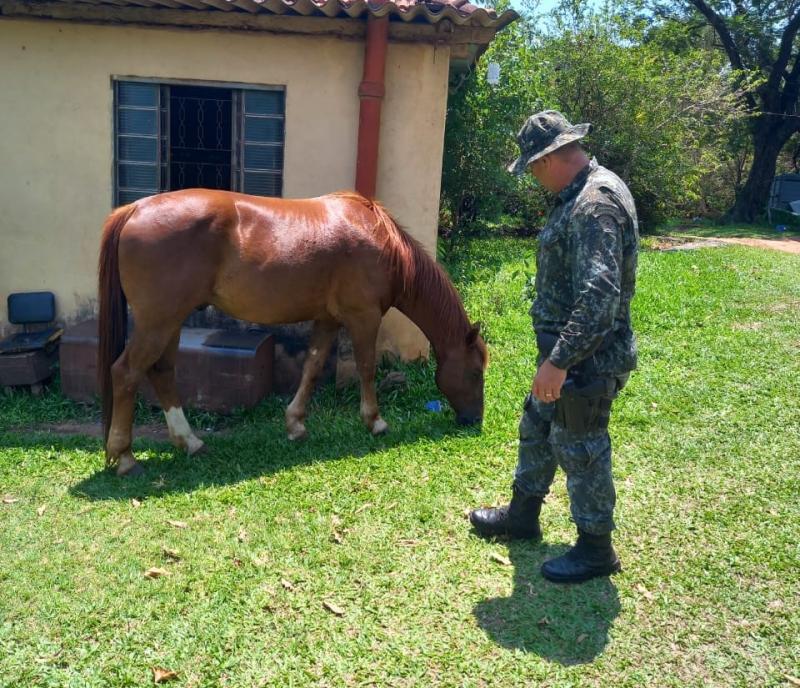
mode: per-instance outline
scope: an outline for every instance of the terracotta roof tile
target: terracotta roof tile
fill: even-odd
[[[469,0],[61,0],[68,4],[113,5],[112,6],[190,8],[203,10],[244,11],[251,13],[294,14],[309,16],[345,17],[356,18],[369,14],[380,16],[390,15],[406,22],[417,21],[434,24],[446,18],[459,26],[478,26],[499,30],[518,17],[516,12],[508,9],[501,13],[472,4]]]

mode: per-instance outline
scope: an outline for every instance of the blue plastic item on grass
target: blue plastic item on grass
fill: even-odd
[[[785,225],[776,225],[775,229],[779,232],[785,232],[787,228],[787,226]]]
[[[425,406],[426,410],[439,413],[442,409],[442,403],[438,400],[433,400],[426,402]]]

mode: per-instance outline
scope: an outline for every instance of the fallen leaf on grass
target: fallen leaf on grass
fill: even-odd
[[[542,628],[548,626],[550,622],[548,618],[548,617],[545,616],[537,622],[537,625]]]
[[[94,508],[91,506],[87,506],[80,509],[77,513],[78,516],[86,514]]]
[[[291,591],[294,590],[295,585],[286,579],[282,579],[281,582],[282,586],[287,590]]]
[[[785,677],[790,684],[794,686],[800,686],[800,679],[790,675],[785,675]]]
[[[164,576],[170,575],[170,572],[164,569],[156,567],[152,567],[145,572],[144,575],[149,578],[154,579]]]
[[[11,504],[15,503],[19,501],[19,498],[14,497],[10,495],[5,495],[3,498],[2,502],[5,504]]]
[[[638,584],[634,587],[640,594],[651,602],[654,598],[653,594],[642,584]]]
[[[254,565],[260,568],[267,566],[270,562],[270,558],[268,554],[264,553],[258,555],[251,555],[251,560]]]
[[[579,644],[583,643],[586,639],[588,637],[587,634],[583,633],[584,634],[580,634],[575,641]]]
[[[412,547],[418,546],[421,542],[415,539],[402,539],[398,542],[401,546]]]
[[[368,508],[372,506],[372,504],[370,503],[366,503],[359,508],[353,513],[357,514],[361,513],[363,511]]]
[[[175,520],[167,520],[167,523],[173,527],[183,529],[188,527],[188,524],[186,522]]]
[[[45,506],[47,505],[43,505],[38,508],[37,509],[37,515],[41,517],[44,513],[47,507]]]
[[[248,537],[247,531],[244,529],[240,529],[240,530],[237,537],[238,541],[242,543],[245,542]]]
[[[153,667],[153,671],[154,683],[157,684],[166,682],[177,678],[178,676],[177,672],[157,667]]]
[[[783,608],[784,607],[784,603],[782,600],[776,599],[771,601],[768,604],[768,608],[771,610],[778,610]]]
[[[335,531],[334,531],[332,535],[332,540],[337,544],[342,544],[343,542],[343,538],[341,534]]]
[[[133,508],[137,508],[141,507],[142,503],[141,501],[135,498],[131,498],[131,504]]]
[[[163,551],[164,556],[171,560],[175,561],[179,561],[181,558],[179,551],[171,549],[165,547],[162,551]]]
[[[323,603],[324,608],[337,616],[342,616],[345,614],[345,610],[341,607],[334,603],[326,600]]]
[[[511,561],[506,557],[494,552],[491,552],[490,559],[504,566],[511,566]]]

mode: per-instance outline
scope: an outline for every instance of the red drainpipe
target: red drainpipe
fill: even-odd
[[[360,106],[355,189],[367,198],[374,198],[376,191],[381,109],[385,91],[384,80],[385,66],[388,41],[388,30],[389,22],[388,15],[380,18],[370,15],[367,21],[367,28],[363,77],[359,87]]]

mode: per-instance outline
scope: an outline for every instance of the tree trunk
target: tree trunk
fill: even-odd
[[[753,125],[752,135],[754,148],[753,162],[745,185],[737,195],[734,205],[728,213],[728,220],[732,222],[753,222],[766,211],[770,189],[775,174],[778,155],[796,128],[780,124],[776,126],[774,120],[759,118]]]

